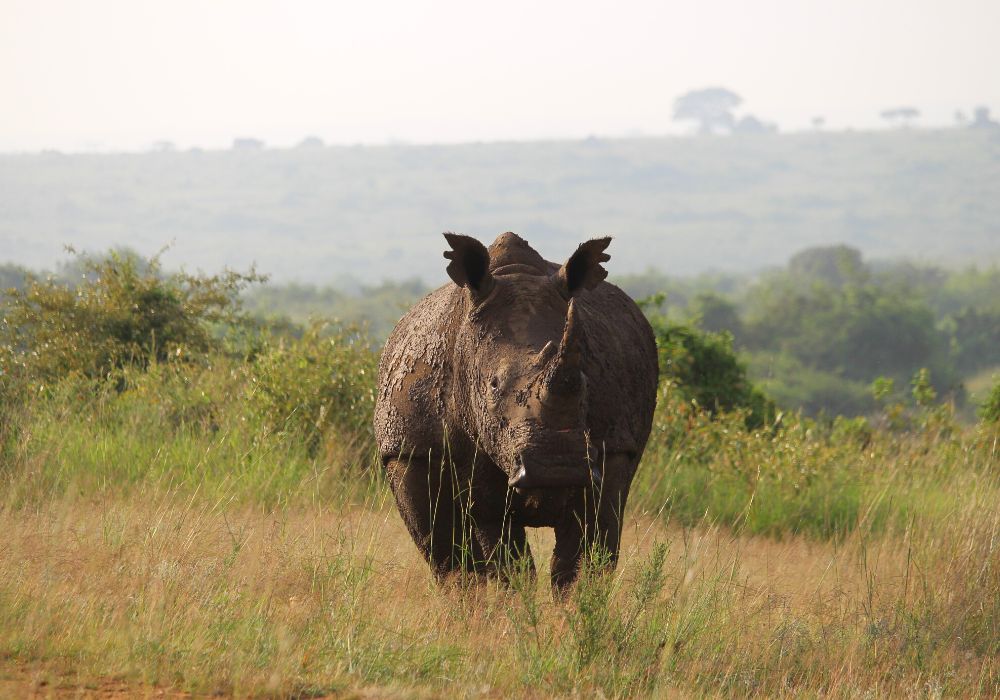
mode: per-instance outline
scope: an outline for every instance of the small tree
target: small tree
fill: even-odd
[[[733,336],[734,340],[738,340],[743,334],[743,326],[737,306],[732,301],[712,292],[704,292],[698,294],[692,302],[691,306],[702,330],[714,333],[726,332]]]
[[[742,103],[742,97],[727,89],[718,87],[691,91],[675,99],[673,117],[674,121],[693,120],[699,123],[699,132],[703,134],[710,134],[718,130],[723,131],[731,131],[736,123],[732,111]]]
[[[910,122],[920,116],[920,111],[912,107],[897,107],[899,108],[888,109],[881,112],[880,116],[892,124],[899,123],[902,127],[910,126]]]
[[[819,280],[840,288],[848,284],[858,284],[868,281],[869,271],[863,260],[861,251],[848,245],[839,244],[831,246],[821,246],[805,249],[793,255],[788,262],[788,271],[791,276],[812,281]]]
[[[1000,123],[991,119],[989,107],[984,106],[979,106],[975,108],[974,113],[973,120],[970,126],[973,128],[985,128],[989,129],[1000,128]]]
[[[298,144],[297,148],[305,150],[310,149],[320,149],[324,147],[324,142],[318,136],[307,136]]]
[[[243,151],[253,151],[262,150],[264,147],[264,142],[258,139],[249,137],[235,138],[232,145],[232,150]]]
[[[746,426],[752,430],[774,420],[775,405],[748,377],[746,366],[739,358],[733,348],[732,336],[729,332],[713,333],[670,321],[663,314],[652,311],[662,303],[663,295],[659,294],[638,302],[644,309],[653,329],[657,347],[660,379],[669,383],[685,401],[693,401],[713,415],[718,411],[746,410]]]
[[[746,424],[749,429],[758,428],[774,419],[775,406],[748,377],[746,367],[733,350],[731,336],[726,333],[709,333],[698,331],[690,327],[661,320],[653,323],[658,349],[661,377],[673,382],[685,400],[694,401],[710,413],[740,409],[747,411]]]
[[[246,274],[229,271],[211,277],[181,273],[163,274],[158,255],[146,261],[132,252],[114,252],[100,259],[80,254],[76,264],[83,273],[77,286],[55,278],[40,279],[29,277],[23,289],[8,289],[5,314],[0,325],[0,375],[13,376],[43,384],[51,383],[71,373],[93,378],[105,377],[125,366],[147,367],[151,362],[182,361],[201,356],[219,346],[219,336],[213,332],[216,325],[238,323],[242,318],[237,294],[247,285],[265,279],[252,271]]]
[[[767,134],[777,132],[777,125],[767,122],[765,122],[753,115],[746,115],[734,124],[733,131],[740,134]]]

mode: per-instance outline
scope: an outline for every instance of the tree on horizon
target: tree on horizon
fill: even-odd
[[[893,124],[898,122],[901,126],[905,127],[909,126],[911,121],[917,119],[920,115],[920,111],[913,107],[906,106],[884,110],[879,114],[882,118]]]
[[[712,87],[703,89],[690,91],[676,98],[674,104],[673,121],[693,120],[699,123],[699,134],[710,134],[720,131],[727,132],[732,131],[736,123],[733,110],[743,102],[742,98],[732,91],[721,87]]]

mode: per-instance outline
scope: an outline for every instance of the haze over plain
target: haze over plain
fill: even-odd
[[[491,237],[515,228],[556,259],[583,237],[616,234],[615,270],[626,273],[651,265],[676,274],[777,264],[803,246],[848,241],[870,255],[964,262],[998,258],[996,140],[926,134],[842,135],[828,132],[882,128],[881,110],[908,104],[920,110],[919,127],[951,128],[957,109],[967,114],[978,104],[1000,107],[1000,84],[990,70],[999,63],[1000,4],[985,1],[800,3],[784,0],[756,3],[506,3],[502,7],[446,2],[420,6],[406,3],[146,2],[40,3],[8,0],[0,8],[0,94],[4,103],[0,152],[143,151],[164,140],[179,148],[227,149],[235,137],[252,137],[282,148],[315,134],[329,144],[442,144],[599,138],[586,143],[327,149],[318,152],[178,153],[125,157],[0,157],[0,259],[51,267],[66,243],[93,249],[128,243],[148,254],[173,241],[167,263],[210,268],[256,262],[279,278],[333,283],[349,274],[366,279],[414,274],[438,281],[437,234],[445,228]],[[692,130],[671,120],[673,100],[689,89],[713,85],[729,86],[746,99],[738,111],[777,123],[783,132],[809,130],[814,117],[823,117],[825,134],[740,140],[662,139]]]
[[[139,150],[162,138],[182,146],[225,147],[237,136],[254,136],[274,145],[292,145],[311,132],[332,143],[449,142],[566,138],[668,132],[673,98],[689,89],[722,84],[745,96],[747,109],[776,122],[785,130],[809,127],[811,117],[824,115],[830,128],[879,126],[879,111],[905,103],[923,111],[925,124],[948,125],[955,110],[986,104],[1000,110],[1000,85],[994,70],[1000,63],[1000,4],[987,0],[847,0],[835,3],[784,0],[669,3],[651,1],[462,3],[453,1],[337,3],[222,0],[208,3],[185,0],[169,3],[129,0],[59,1],[5,0],[0,6],[0,93],[4,103],[0,150]]]

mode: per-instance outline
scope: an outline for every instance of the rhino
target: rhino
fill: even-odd
[[[605,281],[610,237],[584,241],[562,266],[543,259],[524,239],[509,231],[499,236],[488,249],[473,237],[447,232],[447,273],[452,281],[424,297],[401,319],[386,342],[380,361],[374,426],[382,465],[403,521],[421,553],[439,578],[460,573],[506,576],[512,566],[525,566],[534,574],[534,563],[526,539],[525,527],[553,527],[556,540],[550,566],[552,587],[561,592],[575,580],[587,551],[604,551],[604,566],[616,565],[627,496],[651,429],[657,391],[657,355],[653,331],[637,305],[620,289]]]

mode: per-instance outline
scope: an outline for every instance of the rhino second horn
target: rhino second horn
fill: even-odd
[[[557,347],[554,342],[554,341],[549,340],[535,358],[534,363],[536,367],[543,367],[549,363],[556,353]]]

